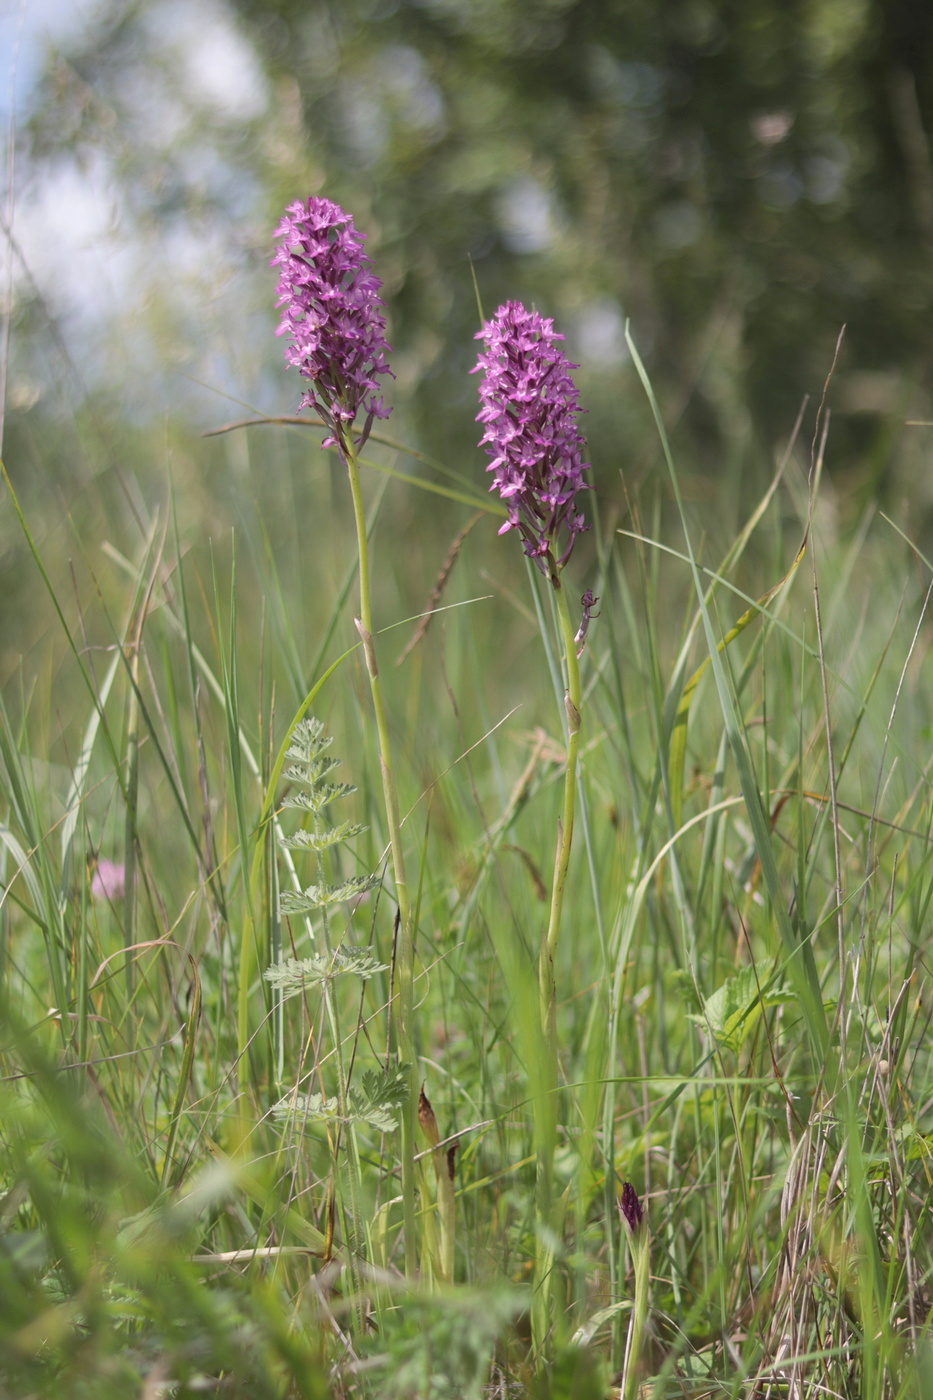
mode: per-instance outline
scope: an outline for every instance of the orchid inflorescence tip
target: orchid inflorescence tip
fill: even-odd
[[[321,446],[341,446],[361,410],[367,415],[355,447],[360,448],[368,437],[374,418],[385,419],[390,415],[380,395],[377,376],[392,375],[385,358],[391,350],[385,339],[385,308],[378,294],[382,282],[370,271],[371,261],[362,251],[365,235],[356,230],[352,217],[327,198],[314,196],[289,206],[274,235],[279,245],[270,265],[280,269],[277,305],[283,309],[277,335],[290,337],[284,353],[287,367],[295,367],[310,384],[298,406],[314,408],[329,431]]]
[[[515,302],[506,302],[476,336],[485,344],[472,373],[484,372],[479,392],[482,407],[476,419],[485,426],[481,444],[491,459],[486,471],[493,472],[492,490],[497,490],[508,508],[508,518],[499,533],[517,529],[522,536],[525,553],[556,583],[557,572],[570,556],[577,535],[588,528],[576,504],[577,493],[588,488],[582,477],[589,464],[581,460],[585,445],[576,420],[581,411],[571,371],[578,367],[567,360],[557,343],[564,338],[553,330],[553,322]],[[558,536],[563,532],[569,538],[559,554]]]

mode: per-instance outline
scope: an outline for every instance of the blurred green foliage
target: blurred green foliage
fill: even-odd
[[[875,499],[921,533],[933,515],[926,429],[905,422],[932,418],[929,334],[933,229],[933,10],[906,0],[674,0],[662,6],[642,0],[221,0],[189,9],[161,0],[104,0],[68,51],[51,50],[28,109],[18,116],[12,320],[4,456],[27,510],[36,507],[60,554],[103,535],[129,549],[172,472],[184,525],[217,541],[244,523],[238,494],[250,456],[243,446],[200,444],[190,431],[254,412],[293,412],[298,378],[284,373],[274,330],[271,230],[287,202],[323,191],[353,212],[385,287],[394,349],[391,436],[434,455],[483,489],[473,377],[479,311],[519,298],[554,316],[578,373],[599,508],[612,517],[651,512],[660,493],[656,440],[623,343],[626,319],[646,362],[712,552],[722,553],[782,452],[807,394],[799,457],[806,468],[813,418],[844,322],[847,330],[827,398],[833,414],[828,469],[847,526]],[[8,599],[0,645],[22,656],[43,631],[18,531],[0,519],[0,581]],[[258,490],[270,546],[278,554],[290,491],[277,458]],[[56,231],[69,231],[80,253],[90,223],[104,259],[88,271],[73,253],[55,259]],[[431,529],[448,541],[463,521],[445,506]],[[412,597],[418,600],[444,554],[440,543]]]
[[[76,50],[51,62],[27,131],[28,161],[55,162],[70,152],[86,165],[105,153],[125,197],[125,216],[146,222],[166,245],[187,217],[204,236],[206,261],[217,225],[261,275],[271,225],[283,203],[321,190],[351,209],[369,239],[390,302],[399,402],[409,401],[422,443],[440,456],[462,460],[474,440],[473,334],[478,326],[473,271],[486,312],[506,298],[525,299],[557,318],[582,366],[593,456],[609,477],[642,419],[617,390],[626,358],[620,330],[628,317],[653,379],[684,426],[700,467],[712,470],[754,430],[767,447],[790,432],[803,394],[819,395],[842,323],[848,328],[833,401],[846,421],[834,431],[835,460],[877,479],[877,443],[890,437],[888,417],[925,407],[932,366],[927,326],[932,293],[933,170],[927,133],[933,120],[933,10],[912,0],[674,0],[662,6],[642,0],[247,0],[203,8],[204,24],[179,37],[205,66],[223,65],[218,15],[234,22],[258,69],[241,101],[218,98],[197,72],[189,82],[163,37],[177,11],[159,0],[108,4]],[[210,319],[180,302],[158,329],[176,335],[211,335]]]
[[[929,390],[933,171],[927,134],[933,117],[933,10],[908,0],[673,0],[665,6],[638,0],[237,0],[231,8],[268,84],[265,104],[252,97],[237,114],[186,89],[153,36],[173,18],[171,5],[121,2],[107,7],[81,48],[51,67],[29,135],[32,153],[51,160],[65,149],[110,147],[135,209],[160,221],[167,235],[182,208],[199,205],[235,222],[262,207],[270,225],[281,203],[321,189],[354,211],[387,286],[403,387],[416,393],[420,431],[442,456],[471,440],[473,335],[477,319],[470,262],[487,312],[506,297],[534,301],[559,319],[592,381],[594,439],[604,450],[627,419],[613,397],[622,360],[618,318],[630,316],[654,380],[686,412],[691,438],[711,463],[749,415],[767,442],[789,431],[803,393],[819,393],[841,324],[848,326],[837,404],[857,418],[842,455],[865,459],[865,415],[904,407],[890,372]],[[189,109],[168,143],[138,128],[166,119],[158,93],[170,92]]]

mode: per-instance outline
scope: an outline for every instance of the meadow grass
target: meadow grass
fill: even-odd
[[[262,425],[187,451],[231,468],[221,508],[237,528],[200,539],[187,479],[155,509],[131,492],[137,522],[102,481],[91,533],[24,507],[19,535],[52,632],[5,685],[0,723],[0,1002],[2,1017],[0,1384],[10,1396],[349,1396],[610,1395],[923,1397],[932,1394],[933,1090],[928,1042],[931,851],[928,560],[875,510],[842,533],[821,476],[822,446],[794,445],[730,539],[716,516],[681,498],[679,468],[658,431],[656,487],[612,509],[594,493],[595,526],[567,572],[599,597],[583,657],[576,829],[554,962],[557,1105],[534,1103],[547,1081],[538,969],[564,791],[564,681],[552,590],[497,528],[484,485],[371,441],[360,469],[373,572],[373,626],[393,757],[414,927],[413,1082],[424,1087],[414,1243],[404,1235],[395,1066],[398,936],[377,739],[356,613],[354,525],[339,466],[303,428]],[[304,824],[282,801],[301,788],[285,752],[303,716],[320,720],[350,785],[327,819],[366,827],[314,855],[281,843]],[[548,1339],[531,1338],[543,1242],[536,1204],[536,1130],[554,1120]],[[381,876],[368,892],[286,915],[281,891]],[[635,1286],[634,1243],[616,1207],[625,1180],[645,1205],[647,1293]],[[430,628],[408,649],[448,552],[454,554]],[[286,958],[318,960],[284,990],[263,974]]]

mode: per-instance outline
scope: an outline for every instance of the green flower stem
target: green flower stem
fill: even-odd
[[[132,688],[130,692],[127,720],[126,763],[126,783],[127,799],[124,829],[124,942],[127,953],[125,967],[125,978],[128,1010],[132,1005],[135,989],[135,973],[134,956],[131,950],[136,942],[137,905],[136,900],[136,869],[139,780],[139,704],[138,697],[142,617],[138,622],[129,666]]]
[[[362,1209],[362,1167],[357,1136],[349,1096],[349,1081],[338,1014],[333,992],[333,978],[327,977],[322,985],[323,998],[336,1053],[338,1074],[338,1094],[340,1121],[334,1139],[334,1162],[336,1175],[341,1139],[344,1133],[347,1147],[347,1178],[349,1185],[349,1207],[339,1192],[346,1246],[346,1266],[352,1282],[353,1303],[358,1325],[365,1330],[368,1304],[368,1284],[360,1265],[361,1256],[371,1264],[376,1263],[370,1225]]]
[[[579,746],[581,691],[580,673],[576,652],[575,634],[567,603],[566,591],[558,581],[554,593],[564,647],[567,682],[565,701],[568,732],[563,811],[558,846],[547,936],[547,949],[549,956],[553,961],[559,934],[564,888],[569,864],[574,822],[577,759]]]
[[[623,1231],[628,1237],[634,1272],[634,1297],[627,1340],[621,1392],[622,1400],[634,1400],[638,1392],[638,1371],[648,1310],[649,1278],[649,1234],[646,1220],[642,1220],[635,1232],[629,1232],[623,1224]]]
[[[373,638],[368,545],[357,458],[350,431],[340,433],[340,451],[347,468],[356,524],[359,563],[360,617],[356,621],[362,642],[369,679],[378,736],[383,790],[400,927],[396,976],[394,1019],[399,1058],[410,1066],[409,1095],[401,1116],[401,1168],[406,1274],[412,1278],[418,1270],[415,1198],[415,1134],[417,1090],[412,1024],[413,1018],[414,946],[411,909],[401,839],[398,797],[392,773],[389,734]]]
[[[453,1160],[445,1151],[442,1164],[435,1158],[435,1167],[437,1180],[438,1208],[440,1220],[440,1249],[443,1281],[451,1285],[455,1280],[456,1216],[456,1199]]]
[[[562,817],[560,821],[547,931],[541,943],[538,974],[543,1056],[534,1087],[533,1102],[536,1167],[536,1226],[534,1296],[532,1311],[532,1340],[539,1364],[543,1363],[552,1322],[554,1243],[558,1231],[553,1209],[553,1161],[556,1148],[558,1103],[558,1070],[554,957],[559,936],[563,898],[572,844],[576,791],[576,774],[579,745],[581,686],[574,631],[564,590],[555,566],[551,575],[564,652],[567,686],[565,705],[567,724],[567,749]]]
[[[460,1141],[454,1140],[446,1146],[441,1142],[436,1116],[422,1086],[419,1098],[419,1122],[431,1148],[436,1180],[437,1212],[439,1224],[439,1249],[435,1249],[436,1272],[441,1282],[450,1285],[455,1281],[456,1215],[455,1160]]]

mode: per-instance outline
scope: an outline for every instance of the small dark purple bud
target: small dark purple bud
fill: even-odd
[[[623,1182],[621,1194],[617,1203],[623,1221],[632,1236],[636,1233],[643,1220],[643,1209],[634,1187],[630,1182]]]

